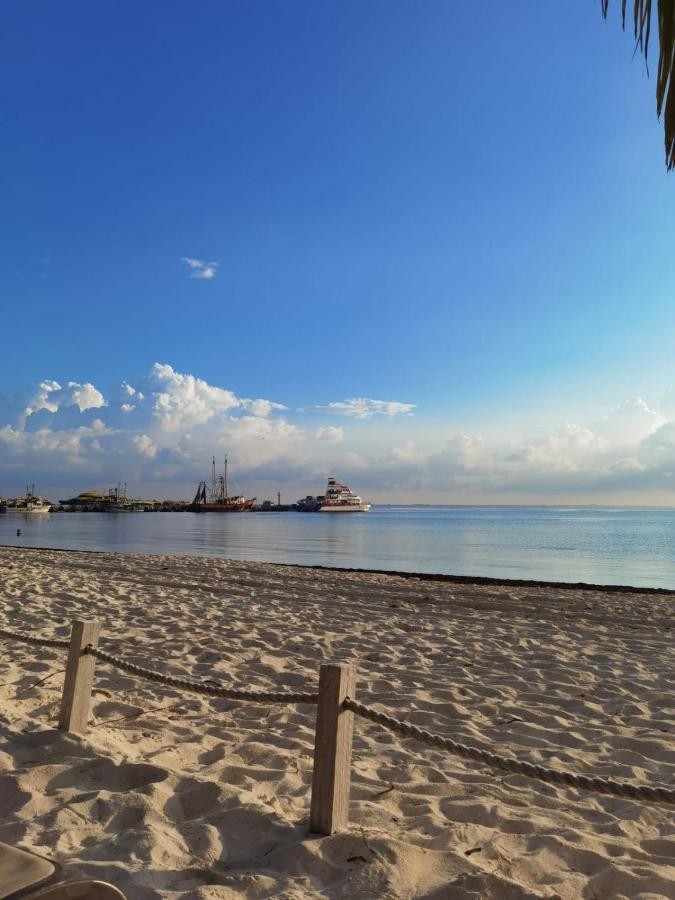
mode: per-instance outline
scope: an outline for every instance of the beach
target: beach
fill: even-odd
[[[1,640],[0,838],[72,863],[84,874],[110,880],[133,898],[325,897],[446,898],[651,898],[675,896],[675,807],[595,794],[495,771],[355,719],[349,829],[327,838],[308,834],[315,710],[311,705],[252,704],[197,696],[128,675],[99,660],[96,666],[91,726],[82,739],[55,730],[66,652]],[[321,661],[350,660],[358,666],[357,698],[400,718],[460,742],[575,773],[675,787],[675,594],[523,585],[457,583],[370,573],[217,559],[0,548],[0,626],[37,636],[67,638],[73,618],[99,618],[102,649],[166,674],[254,690],[315,691]]]

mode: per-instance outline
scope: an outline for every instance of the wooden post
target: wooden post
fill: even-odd
[[[86,733],[89,716],[95,661],[95,656],[83,654],[84,648],[90,644],[97,647],[101,623],[97,621],[81,621],[77,620],[72,623],[71,638],[59,719],[59,729],[70,733],[81,734]]]
[[[329,835],[345,828],[348,824],[353,724],[353,713],[343,708],[345,697],[355,698],[356,671],[354,666],[344,663],[321,664],[315,739],[310,818],[310,832]]]

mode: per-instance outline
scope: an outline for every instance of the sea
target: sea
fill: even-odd
[[[0,545],[145,554],[189,555],[321,566],[578,583],[614,584],[675,589],[675,509],[659,508],[415,506],[374,506],[369,513],[337,514],[285,512],[219,513],[176,512],[0,514]]]

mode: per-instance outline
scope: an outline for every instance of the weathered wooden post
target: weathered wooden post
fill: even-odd
[[[59,718],[59,729],[71,733],[82,734],[86,733],[90,709],[92,686],[96,658],[83,652],[87,645],[97,646],[100,632],[100,623],[96,621],[81,621],[77,620],[72,623],[71,638]]]
[[[310,832],[329,835],[345,828],[348,824],[353,725],[354,714],[342,706],[347,696],[355,700],[356,668],[348,663],[321,664],[320,672],[315,741],[310,817]]]

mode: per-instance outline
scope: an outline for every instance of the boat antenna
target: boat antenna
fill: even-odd
[[[215,454],[212,458],[212,493],[215,494],[216,490],[216,475]]]
[[[224,459],[224,494],[226,499],[229,495],[228,493],[227,474],[227,454],[225,454]]]

